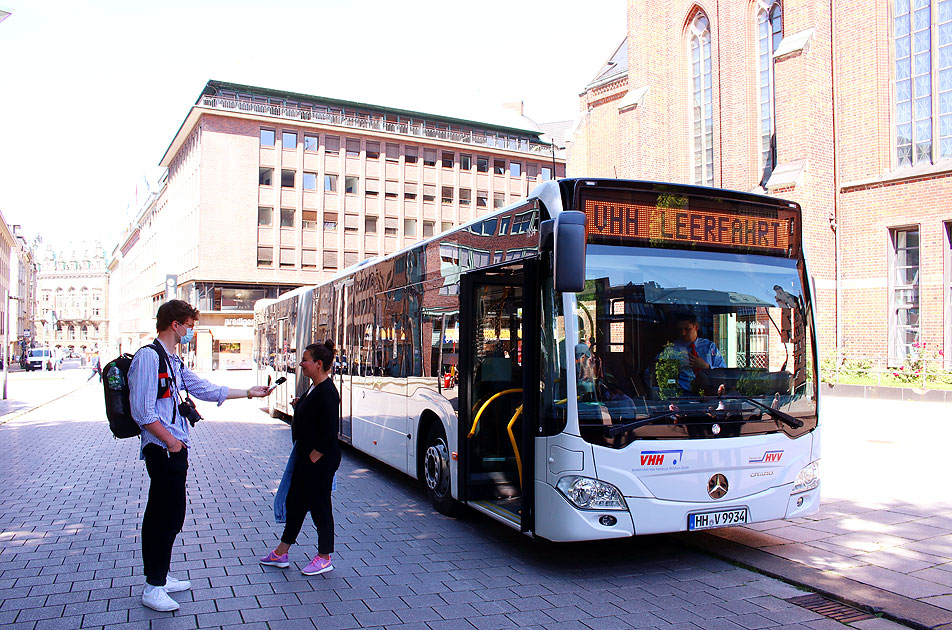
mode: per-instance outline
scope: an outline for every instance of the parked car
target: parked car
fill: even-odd
[[[29,351],[28,363],[29,365],[28,370],[58,370],[62,368],[63,359],[61,354],[57,349],[43,348],[34,348]]]

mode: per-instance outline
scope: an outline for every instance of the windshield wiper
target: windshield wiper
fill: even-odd
[[[612,425],[592,424],[587,426],[597,426],[602,428],[608,437],[614,437],[619,434],[634,430],[661,420],[668,419],[675,421],[682,419],[701,416],[708,418],[713,422],[719,421],[709,413],[696,411],[678,410],[670,410],[665,412],[654,415],[627,423],[618,425]]]
[[[799,419],[786,413],[774,408],[751,397],[743,396],[721,396],[720,400],[740,400],[751,404],[767,412],[773,417],[781,421],[791,427],[796,429],[804,427],[804,423]]]

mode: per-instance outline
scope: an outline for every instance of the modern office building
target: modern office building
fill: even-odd
[[[166,298],[166,282],[203,312],[190,355],[199,369],[251,366],[252,314],[255,302],[297,286],[319,282],[366,258],[384,255],[521,198],[539,182],[564,175],[565,160],[532,121],[510,110],[505,121],[485,122],[209,80],[160,161],[168,173],[141,209],[119,248],[123,298],[123,343],[139,343],[153,332],[154,309]]]
[[[797,201],[804,210],[806,247],[817,296],[821,356],[834,356],[838,349],[848,359],[869,361],[879,367],[899,365],[910,356],[952,356],[952,209],[946,201],[952,192],[952,18],[948,4],[937,0],[839,3],[822,0],[766,0],[710,4],[691,1],[628,0],[628,36],[584,90],[581,97],[582,120],[569,153],[569,174],[652,179],[761,192]]]

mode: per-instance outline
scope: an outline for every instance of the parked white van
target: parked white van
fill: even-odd
[[[56,370],[61,369],[63,360],[62,356],[58,350],[47,348],[34,348],[29,351],[28,360],[28,370]]]

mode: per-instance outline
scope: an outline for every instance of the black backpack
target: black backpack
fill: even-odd
[[[132,417],[130,401],[130,391],[128,383],[128,373],[134,354],[124,353],[107,363],[102,369],[105,407],[110,429],[116,438],[128,438],[138,436],[142,430]],[[155,342],[140,349],[150,348],[158,354],[159,359],[157,400],[169,396],[169,367],[165,351]]]

